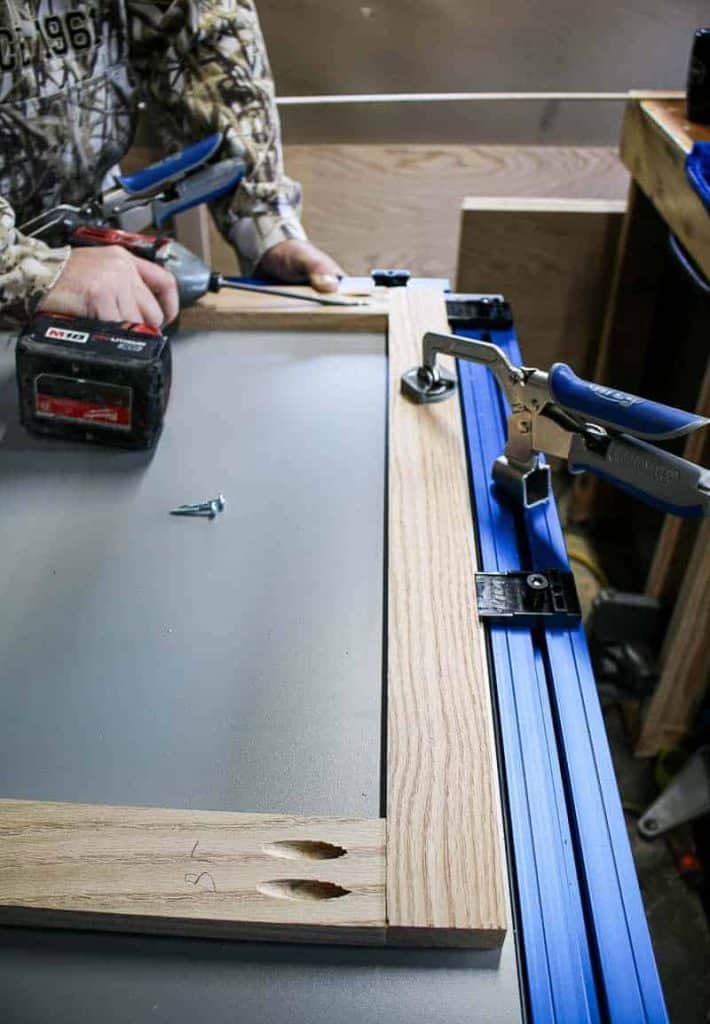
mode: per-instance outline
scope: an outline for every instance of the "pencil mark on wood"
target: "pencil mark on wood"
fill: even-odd
[[[196,873],[185,873],[184,881],[196,887],[204,877],[207,881],[205,889],[217,893],[217,888],[213,877],[209,872],[203,871],[198,874]]]

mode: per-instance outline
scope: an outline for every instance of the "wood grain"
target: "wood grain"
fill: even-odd
[[[631,99],[626,108],[621,146],[622,159],[636,181],[652,202],[670,229],[674,232],[706,276],[710,278],[710,219],[700,199],[687,180],[684,166],[686,157],[695,140],[710,140],[710,128],[688,123],[684,117],[684,104],[682,100],[639,100]]]
[[[651,202],[632,178],[629,188],[628,200],[613,265],[613,271],[604,306],[604,319],[598,343],[592,350],[591,380],[636,394],[642,389],[642,382],[667,250],[667,229]],[[586,472],[575,479],[568,515],[569,522],[582,522],[612,520],[619,516],[619,509],[627,499],[616,487]]]
[[[577,198],[624,199],[628,177],[613,148],[597,147],[442,145],[285,145],[284,154],[288,174],[302,183],[304,195],[304,224],[313,242],[338,259],[348,274],[366,274],[376,266],[406,266],[415,276],[455,278],[460,208],[466,196],[555,196]],[[210,238],[215,265],[225,272],[234,272],[234,255],[212,226]]]
[[[391,297],[389,336],[389,491],[388,580],[387,913],[390,938],[400,942],[460,946],[500,946],[506,931],[506,879],[502,843],[502,820],[484,634],[476,613],[474,579],[475,563],[470,501],[459,404],[456,400],[428,406],[413,405],[399,393],[401,373],[421,361],[421,340],[424,330],[448,330],[442,295],[431,288],[398,289]]]
[[[669,604],[676,596],[687,565],[692,545],[689,541],[694,540],[698,530],[698,524],[675,516],[666,515],[654,554],[645,589],[647,594]],[[707,467],[710,461],[710,431],[706,428],[693,433],[687,438],[683,451],[683,458]],[[710,359],[707,365],[695,411],[699,415],[710,419]]]
[[[253,293],[226,290],[206,295],[194,306],[183,311],[180,316],[181,326],[186,329],[222,329],[232,326],[235,331],[260,329],[297,331],[326,330],[330,332],[363,332],[387,330],[387,289],[377,289],[366,306],[343,307],[319,306],[301,301]],[[289,287],[289,291],[315,294],[309,288]]]
[[[203,935],[215,937],[266,938],[295,941],[381,944],[385,934],[385,822],[379,819],[316,818],[5,800],[0,801],[0,922]]]
[[[569,362],[577,372],[587,377],[598,345],[625,206],[624,200],[509,197],[471,197],[463,200],[456,291],[502,292],[511,304],[525,360],[530,365],[546,367],[557,361]]]
[[[662,750],[675,746],[690,730],[701,698],[707,686],[710,673],[710,589],[707,584],[710,577],[710,520],[703,520],[688,563],[686,573],[667,632],[661,659],[662,669],[660,681],[652,698],[635,753],[641,757],[655,756]]]

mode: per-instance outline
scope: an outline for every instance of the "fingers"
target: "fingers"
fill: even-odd
[[[166,312],[154,295],[144,283],[143,279],[139,278],[134,292],[137,316],[137,321],[141,321],[157,329],[161,328],[164,323],[168,323],[173,317],[168,316]]]
[[[331,292],[337,290],[340,277],[344,276],[344,271],[337,262],[308,242],[297,240],[288,240],[278,243],[266,252],[259,263],[258,271],[285,283],[298,283],[307,281],[313,288],[320,292]]]
[[[337,291],[339,283],[339,277],[337,274],[320,271],[311,273],[309,278],[311,286],[316,290],[324,293]]]
[[[102,248],[78,248],[73,250],[65,267],[54,286],[41,301],[41,308],[78,315],[87,315],[106,320],[144,322],[158,330],[175,319],[179,311],[178,289],[174,276],[164,268],[134,256],[120,247],[109,246]]]
[[[117,296],[113,293],[107,292],[104,294],[97,294],[90,303],[88,311],[89,316],[102,320],[111,321],[119,321],[124,319],[119,304]]]
[[[174,275],[162,267],[141,258],[133,257],[137,272],[147,288],[155,297],[154,301],[162,313],[162,320],[156,326],[161,327],[163,320],[166,324],[173,321],[177,317],[179,310],[179,302],[177,285]]]

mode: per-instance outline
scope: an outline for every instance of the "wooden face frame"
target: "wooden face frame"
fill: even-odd
[[[458,401],[416,407],[399,394],[400,373],[420,362],[423,331],[448,329],[443,294],[434,287],[394,288],[364,308],[318,308],[234,292],[211,296],[182,316],[189,327],[386,332],[388,344],[387,705],[386,818],[303,817],[0,799],[0,921],[5,923],[308,942],[478,947],[500,946],[507,928],[507,889],[501,809],[484,632],[475,607],[475,548],[461,418]]]

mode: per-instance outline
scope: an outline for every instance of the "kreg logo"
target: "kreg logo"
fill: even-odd
[[[611,388],[596,384],[590,384],[590,389],[600,397],[628,408],[642,400],[637,397]]]
[[[55,327],[49,327],[45,333],[45,337],[79,343],[85,343],[89,337],[88,333],[71,330]]]

